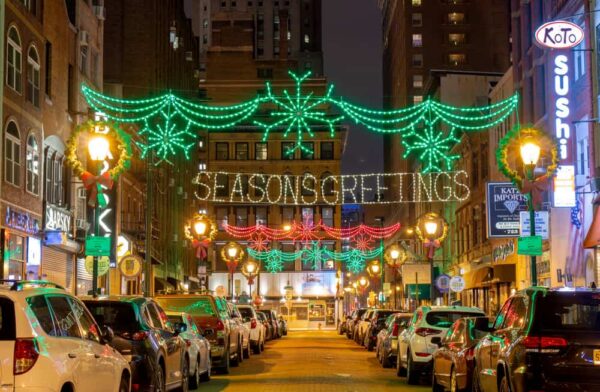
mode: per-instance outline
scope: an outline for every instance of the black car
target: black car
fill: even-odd
[[[265,327],[266,335],[265,334],[265,339],[266,341],[271,340],[275,338],[275,332],[273,324],[271,322],[267,316],[265,312],[256,310],[258,311],[256,311],[259,322],[262,322]]]
[[[98,324],[110,327],[114,332],[114,338],[109,344],[120,352],[129,362],[132,372],[132,390],[141,391],[163,391],[179,388],[187,390],[189,370],[189,361],[186,355],[187,350],[185,341],[178,334],[179,326],[172,326],[161,307],[151,299],[140,297],[127,297],[111,296],[94,299],[84,298],[83,302],[90,311]]]
[[[368,351],[372,351],[375,347],[377,342],[377,336],[381,330],[385,327],[385,323],[388,317],[392,314],[402,312],[397,310],[388,310],[376,309],[371,319],[370,320],[370,324],[367,329],[363,342],[363,346],[367,348]]]
[[[274,310],[269,309],[265,309],[260,311],[264,314],[269,322],[273,327],[273,331],[272,338],[275,339],[280,338],[283,336],[280,324],[279,323],[277,316]]]
[[[358,323],[364,314],[365,313],[367,312],[368,308],[360,308],[355,310],[354,310],[350,316],[346,321],[346,334],[347,338],[352,339],[354,338],[355,330],[356,327]]]
[[[533,287],[520,292],[508,299],[497,316],[490,334],[482,338],[475,350],[475,365],[473,380],[473,390],[478,391],[578,391],[600,391],[600,291],[594,289],[572,290]]]

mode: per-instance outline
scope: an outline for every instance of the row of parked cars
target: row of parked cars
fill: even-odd
[[[526,391],[600,391],[600,291],[596,289],[555,289],[533,287],[517,293],[506,301],[495,319],[491,320],[479,308],[456,306],[422,306],[412,313],[386,311],[378,309],[356,309],[342,324],[339,331],[370,349],[369,329],[379,329],[375,342],[376,355],[383,367],[395,367],[397,375],[406,378],[408,384],[416,384],[426,379],[431,382],[433,391],[519,392]],[[378,317],[387,314],[383,323]]]
[[[0,390],[73,392],[78,391],[163,391],[174,390],[187,391],[210,379],[212,370],[228,374],[231,367],[263,351],[266,341],[288,334],[285,322],[271,310],[258,311],[252,305],[237,305],[222,298],[207,294],[160,296],[149,298],[134,296],[83,297],[77,298],[55,284],[38,281],[0,281],[0,384]]]

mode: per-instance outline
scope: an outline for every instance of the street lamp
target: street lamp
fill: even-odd
[[[226,262],[228,269],[230,277],[230,283],[229,285],[230,289],[231,297],[233,300],[233,283],[234,273],[239,262],[244,257],[245,253],[238,243],[232,241],[226,244],[221,250],[221,255],[222,259]]]
[[[258,275],[259,271],[259,266],[255,261],[249,260],[243,264],[241,268],[242,273],[247,279],[249,287],[249,295],[252,299],[252,287],[254,280]]]
[[[211,242],[217,234],[217,228],[215,224],[206,214],[196,213],[186,224],[184,227],[184,233],[187,239],[192,242],[192,247],[196,249],[196,253],[195,255],[199,264],[199,274],[201,278],[201,283],[203,288],[208,288],[206,269],[206,261],[208,254],[208,248]],[[150,271],[147,272],[149,275]]]
[[[539,159],[541,149],[539,145],[530,139],[530,140],[524,143],[520,147],[520,152],[524,167],[524,174],[527,181],[535,181],[535,168]],[[528,200],[530,217],[530,236],[532,237],[536,235],[535,230],[535,207],[533,199],[533,186],[529,194],[529,202]],[[536,256],[532,254],[530,263],[531,275],[531,280],[532,286],[537,286],[537,265]]]
[[[435,294],[434,281],[434,258],[435,250],[441,246],[441,242],[445,239],[448,229],[448,225],[444,218],[433,212],[422,215],[419,219],[415,229],[418,237],[423,243],[424,247],[428,248],[427,258],[431,265],[430,276],[430,299],[433,304]],[[416,289],[418,292],[418,287]]]
[[[368,273],[371,277],[378,277],[380,274],[382,269],[379,263],[379,261],[375,260],[373,260],[366,269]]]
[[[385,252],[384,257],[389,266],[393,269],[394,275],[394,280],[393,284],[397,287],[397,278],[398,270],[408,257],[408,255],[405,249],[395,244],[388,247]],[[398,289],[394,293],[394,308],[396,308],[397,295]]]
[[[91,137],[88,143],[88,150],[91,160],[97,163],[98,176],[102,174],[103,163],[110,153],[110,145],[108,140],[105,135],[98,133]],[[93,256],[92,293],[94,299],[98,294],[98,256]],[[95,202],[94,207],[94,236],[99,236],[100,224],[99,226],[100,204],[102,203]],[[98,184],[93,186],[99,186]]]

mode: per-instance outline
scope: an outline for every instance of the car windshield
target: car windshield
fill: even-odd
[[[444,328],[448,328],[457,320],[463,317],[485,316],[483,313],[470,312],[448,311],[432,311],[426,314],[426,321],[428,325]]]
[[[254,317],[253,312],[251,308],[243,307],[238,307],[238,309],[243,318],[252,318]]]
[[[377,312],[377,320],[384,320],[394,313],[393,311],[381,311]]]
[[[181,315],[167,315],[168,321],[173,324],[183,323],[184,321]]]
[[[535,325],[534,329],[541,331],[571,330],[576,331],[592,331],[596,332],[600,331],[600,293],[585,292],[549,292],[545,296],[539,295],[537,298],[535,312]]]
[[[168,311],[179,312],[184,312],[196,317],[217,316],[211,300],[209,297],[197,297],[179,298],[175,297],[171,298],[161,297],[156,299],[161,307]]]
[[[140,330],[140,325],[138,321],[132,304],[113,301],[86,301],[85,304],[99,325],[104,325],[108,326],[117,334],[134,333]]]
[[[16,335],[15,330],[15,322],[14,307],[13,302],[9,299],[0,297],[0,341],[14,340]]]
[[[367,310],[368,309],[359,309],[357,312],[355,317],[358,319],[361,319],[364,314]]]

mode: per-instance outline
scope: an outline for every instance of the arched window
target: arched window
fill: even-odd
[[[301,192],[302,196],[313,196],[315,195],[316,187],[316,180],[315,176],[308,172],[305,172],[302,178],[301,187]]]
[[[20,94],[22,91],[22,50],[20,37],[16,27],[13,26],[8,29],[7,40],[7,85]]]
[[[26,99],[34,105],[34,106],[39,107],[40,103],[40,98],[39,100],[40,92],[40,63],[38,53],[34,46],[30,46],[28,51],[27,68],[27,80]]]
[[[5,154],[4,177],[7,182],[20,187],[21,151],[20,133],[17,126],[14,121],[10,121],[6,127],[5,138]]]
[[[328,196],[334,195],[335,180],[332,176],[330,172],[324,172],[321,176],[320,180],[321,182],[321,188],[323,195]],[[331,177],[333,178],[328,178]]]
[[[40,164],[38,143],[34,135],[30,134],[27,140],[26,168],[26,187],[27,191],[35,195],[39,195]]]

